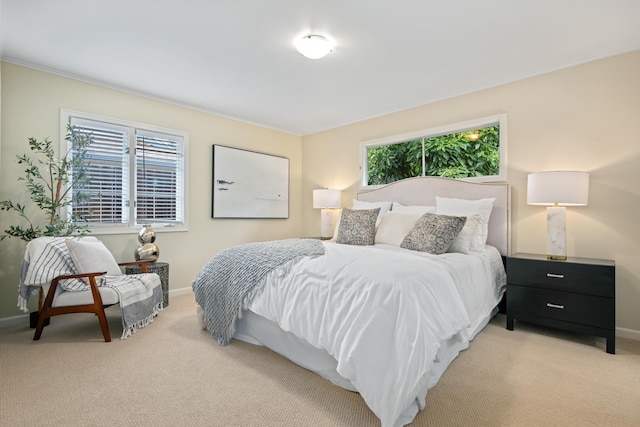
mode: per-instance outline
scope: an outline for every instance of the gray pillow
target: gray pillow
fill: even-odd
[[[353,210],[344,208],[342,211],[338,233],[336,241],[337,243],[353,245],[373,245],[375,241],[376,222],[380,208],[370,209],[363,209]]]
[[[466,217],[440,215],[429,213],[424,213],[416,222],[401,244],[402,248],[434,254],[442,254],[446,252],[466,223]]]

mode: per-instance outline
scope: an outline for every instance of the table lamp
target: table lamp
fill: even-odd
[[[339,208],[341,207],[341,190],[333,189],[317,189],[313,191],[313,208],[322,209],[321,214],[321,238],[330,238],[333,236],[332,229],[332,222],[333,214],[332,209]]]
[[[589,174],[585,172],[573,171],[548,171],[544,172],[532,173],[528,175],[527,196],[527,203],[531,205],[547,205],[547,259],[553,259],[566,260],[566,211],[565,206],[583,206],[588,204]]]

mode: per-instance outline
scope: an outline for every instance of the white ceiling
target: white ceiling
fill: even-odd
[[[301,136],[562,68],[640,48],[640,1],[634,0],[168,0],[2,0],[2,53],[3,60],[134,92]],[[294,48],[295,38],[310,33],[334,37],[337,47],[326,57],[315,61],[303,57]]]

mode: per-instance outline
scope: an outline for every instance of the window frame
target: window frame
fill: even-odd
[[[137,131],[175,136],[182,138],[182,192],[183,204],[175,209],[183,212],[183,219],[181,223],[159,222],[153,222],[137,223],[135,213],[136,207],[132,200],[129,201],[128,212],[128,222],[120,224],[90,224],[91,233],[98,235],[139,233],[141,227],[148,224],[157,232],[181,232],[188,231],[189,206],[188,199],[188,176],[187,169],[189,133],[184,131],[120,119],[89,113],[64,109],[60,109],[60,139],[59,152],[66,152],[70,147],[66,140],[67,126],[72,118],[82,120],[102,122],[110,126],[127,128],[129,132],[129,154],[127,174],[128,184],[128,190],[131,198],[135,197],[136,191],[136,159]],[[66,208],[60,213],[70,219],[72,210]]]
[[[360,183],[360,189],[373,189],[382,187],[389,184],[379,185],[368,185],[368,159],[367,152],[368,148],[396,144],[418,139],[422,138],[426,138],[467,131],[497,125],[500,127],[499,143],[499,171],[498,175],[490,175],[478,177],[452,178],[472,182],[507,182],[507,113],[499,114],[441,126],[380,138],[362,141],[360,145],[360,168],[361,172]],[[423,163],[423,176],[425,168]]]

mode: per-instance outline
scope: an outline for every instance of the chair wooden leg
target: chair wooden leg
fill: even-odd
[[[95,313],[98,317],[100,325],[104,338],[105,342],[110,342],[111,340],[110,332],[103,307],[99,307],[101,308]]]
[[[39,340],[42,334],[43,329],[45,325],[45,321],[49,319],[50,317],[47,312],[47,310],[41,309],[38,317],[38,321],[36,325],[36,328],[33,340]]]
[[[110,342],[111,340],[110,333],[101,297],[96,282],[95,277],[90,277],[89,281],[90,287],[93,297],[93,307],[91,311],[97,315],[103,335],[105,342]]]
[[[57,288],[59,280],[57,278],[53,280],[48,292],[46,298],[42,299],[43,293],[42,288],[40,288],[39,299],[38,303],[39,309],[38,320],[36,325],[36,329],[33,340],[39,340],[41,336],[46,321],[48,325],[50,317],[54,314],[50,312],[53,300],[56,288]]]
[[[110,342],[111,340],[110,332],[104,309],[102,305],[95,304],[79,306],[57,307],[50,308],[45,305],[40,313],[33,340],[39,340],[42,334],[45,324],[50,317],[61,314],[78,313],[94,313],[98,318],[99,322],[105,342]]]
[[[105,273],[90,273],[89,278],[90,287],[93,297],[93,303],[89,304],[74,306],[52,307],[53,298],[59,279],[68,278],[75,278],[79,275],[67,276],[60,276],[54,279],[40,312],[34,336],[34,340],[39,340],[46,322],[49,318],[56,315],[74,313],[94,313],[98,318],[105,342],[110,342],[111,338],[104,308],[95,278],[96,275],[100,275]]]

